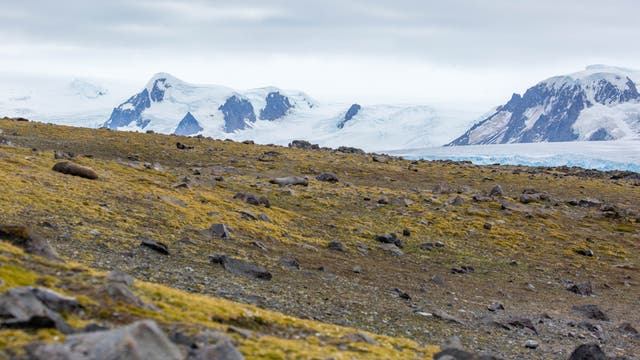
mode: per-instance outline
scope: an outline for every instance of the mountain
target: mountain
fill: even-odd
[[[134,88],[128,82],[99,79],[83,78],[84,79],[0,73],[3,81],[0,91],[0,116],[23,117],[43,122],[89,127],[97,127],[105,121],[115,105]]]
[[[333,103],[320,103],[302,92],[269,87],[240,91],[223,86],[190,84],[166,73],[158,73],[149,80],[145,87],[115,108],[106,122],[101,125],[114,130],[145,131],[189,136],[200,135],[238,140],[253,140],[259,143],[272,143],[285,145],[294,139],[302,139],[333,147],[345,145],[358,147],[371,151],[442,145],[448,132],[432,108],[421,105],[369,105]]]
[[[640,80],[640,73],[632,70],[602,65],[593,65],[580,72],[564,76],[558,76],[545,80],[530,88],[523,95],[513,94],[512,98],[448,145],[493,144],[545,142],[613,140],[640,137],[640,95],[637,86]]]

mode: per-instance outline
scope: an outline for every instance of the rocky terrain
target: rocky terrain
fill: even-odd
[[[265,146],[204,138],[76,128],[5,119],[0,124],[0,358],[89,358],[101,349],[123,349],[140,358],[302,358],[569,359],[639,359],[640,293],[640,175],[629,172],[599,172],[576,168],[532,168],[512,166],[478,166],[468,163],[411,161],[368,153],[353,148],[327,149],[296,141],[289,147]]]

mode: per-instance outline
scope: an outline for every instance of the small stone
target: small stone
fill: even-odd
[[[594,256],[594,252],[590,249],[579,249],[574,251],[576,252],[574,253],[585,256],[592,257]]]
[[[488,310],[494,312],[499,310],[503,310],[505,309],[503,304],[500,302],[495,302],[488,306]]]
[[[483,228],[487,230],[491,230],[492,228],[492,224],[488,222],[487,222],[483,224]]]
[[[587,281],[588,282],[584,282],[571,285],[567,287],[567,290],[576,294],[584,296],[589,296],[593,294],[593,291],[591,283]]]
[[[412,234],[411,233],[409,229],[405,228],[404,230],[403,228],[402,234],[403,236],[408,237]]]
[[[328,243],[327,248],[331,250],[343,252],[346,252],[346,249],[342,243],[338,241],[332,241]]]
[[[539,344],[537,341],[533,340],[527,340],[525,343],[525,347],[530,349],[534,349],[538,348]]]
[[[287,258],[283,258],[280,260],[280,264],[284,265],[286,267],[291,269],[295,269],[300,270],[301,267],[300,264],[297,259],[296,259],[292,257],[285,257]]]
[[[359,274],[363,271],[362,270],[361,266],[357,265],[353,267],[352,271],[355,273]]]

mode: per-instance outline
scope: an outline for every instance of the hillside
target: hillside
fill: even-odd
[[[111,328],[142,319],[154,319],[167,335],[178,331],[190,339],[208,331],[228,338],[246,358],[431,358],[443,340],[457,334],[466,349],[508,359],[566,359],[579,343],[599,343],[608,355],[634,358],[640,350],[638,307],[639,303],[640,235],[640,175],[628,172],[601,172],[572,168],[533,168],[510,166],[478,166],[467,163],[410,161],[346,150],[302,149],[166,135],[66,127],[6,119],[0,121],[0,225],[21,225],[50,243],[62,260],[47,260],[0,241],[0,293],[17,286],[36,285],[76,298],[85,309],[61,314],[74,329],[92,323]],[[18,356],[31,341],[63,342],[61,331],[11,328],[0,326],[0,356]],[[104,275],[117,268],[136,279],[130,287],[138,299],[122,304],[100,290],[110,282]],[[99,178],[92,180],[52,171],[53,165],[66,160],[94,169]],[[269,180],[287,176],[307,177],[307,185],[278,186]]]

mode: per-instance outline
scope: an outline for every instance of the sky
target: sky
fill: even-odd
[[[260,0],[254,1],[94,0],[0,0],[0,76],[38,75],[107,78],[141,86],[156,72],[168,72],[188,82],[226,85],[240,90],[268,85],[301,90],[320,100],[368,103],[452,104],[482,110],[503,103],[515,92],[519,92],[550,76],[575,72],[590,64],[606,64],[640,69],[640,47],[636,44],[640,30],[640,3],[636,0],[519,0],[396,0],[392,1],[362,0]]]

